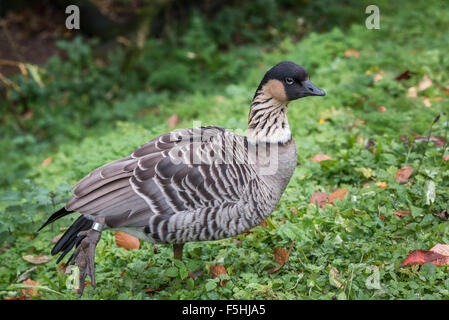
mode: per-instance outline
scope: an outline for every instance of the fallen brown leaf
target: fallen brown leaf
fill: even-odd
[[[329,266],[329,281],[331,285],[337,288],[342,288],[345,286],[340,278],[340,276],[338,270],[334,267],[330,265]]]
[[[278,271],[284,266],[287,261],[292,249],[294,244],[296,241],[296,239],[292,241],[290,245],[289,250],[287,250],[283,248],[274,248],[273,251],[274,257],[276,261],[276,262],[280,264],[280,266],[268,270],[268,274],[271,274]]]
[[[394,79],[398,80],[396,81],[407,80],[411,78],[411,72],[408,70],[406,70],[400,74]]]
[[[118,247],[124,248],[124,249],[128,250],[137,249],[140,247],[140,243],[139,239],[131,235],[121,231],[117,231],[115,234],[115,241]]]
[[[409,166],[405,166],[407,167],[403,167],[398,170],[395,175],[395,180],[399,181],[402,184],[404,184],[408,182],[411,175],[413,171],[413,167]]]
[[[268,226],[268,225],[266,221],[264,221],[260,223],[259,226],[269,227]]]
[[[380,181],[382,182],[377,182],[375,185],[380,188],[388,188],[388,186],[386,182]]]
[[[358,50],[350,48],[350,49],[345,50],[344,55],[347,57],[357,57],[361,54],[360,53]]]
[[[223,274],[227,275],[227,272],[224,266],[220,264],[213,266],[211,266],[210,271],[214,279],[220,276],[220,274]],[[221,280],[219,283],[220,286],[225,286],[228,281],[229,280]]]
[[[398,218],[402,218],[406,215],[407,215],[411,213],[409,210],[398,210],[400,211],[396,211],[394,214],[394,216]]]
[[[401,266],[416,265],[421,265],[425,263],[431,263],[437,266],[446,265],[449,263],[449,256],[444,255],[430,250],[428,251],[419,250],[415,250],[411,252],[401,264]]]
[[[429,98],[427,97],[423,97],[421,98],[424,105],[429,108],[430,106],[431,108],[432,104]]]
[[[41,254],[37,256],[28,255],[22,256],[23,259],[33,264],[41,264],[46,263],[52,260],[52,258]]]
[[[327,202],[327,194],[324,192],[315,192],[312,196],[310,200],[310,203],[313,204],[318,203],[319,208],[323,208]]]
[[[431,87],[432,85],[432,80],[426,75],[425,74],[420,82],[419,81],[418,87],[418,91],[423,91]]]
[[[328,198],[328,202],[332,204],[338,199],[343,200],[348,190],[347,188],[341,188],[343,189],[338,189],[331,194],[330,194]]]
[[[329,155],[322,154],[318,154],[309,159],[314,162],[319,162],[327,160],[332,160],[334,159],[328,156]]]
[[[418,91],[416,87],[410,87],[408,90],[407,97],[412,98],[416,98],[417,96]]]
[[[43,159],[42,166],[46,166],[50,164],[52,162],[53,158],[52,157],[48,157],[50,158],[46,158],[44,161]]]
[[[283,248],[274,248],[273,251],[274,257],[277,263],[281,265],[282,266],[284,265],[288,258],[289,252],[287,249]]]
[[[373,81],[376,82],[377,82],[383,79],[383,75],[381,71],[380,73],[375,74],[373,78]]]
[[[33,297],[38,295],[38,290],[34,288],[26,288],[28,289],[23,289],[21,290],[24,297],[29,298]],[[34,286],[39,286],[40,284],[40,282],[38,282],[34,281],[29,278],[28,279],[22,282],[22,284],[24,284]]]

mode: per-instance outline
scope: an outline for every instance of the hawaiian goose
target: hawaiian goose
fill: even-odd
[[[266,73],[255,93],[249,113],[247,137],[237,135],[230,131],[219,127],[206,127],[178,130],[162,135],[143,145],[127,157],[112,162],[94,170],[75,185],[73,198],[61,209],[50,217],[41,228],[66,215],[76,211],[83,214],[70,227],[52,249],[51,254],[62,253],[57,263],[76,245],[75,250],[68,263],[79,265],[80,270],[80,284],[89,275],[95,287],[94,266],[95,249],[100,237],[102,228],[120,229],[149,242],[174,244],[175,258],[182,259],[182,244],[191,241],[215,240],[235,236],[257,226],[273,212],[297,165],[297,147],[291,136],[287,115],[288,103],[293,100],[308,96],[324,96],[325,92],[312,84],[304,67],[285,61],[276,65]],[[81,284],[80,295],[84,291]]]

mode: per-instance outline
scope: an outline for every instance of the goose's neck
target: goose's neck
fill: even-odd
[[[267,143],[278,143],[282,144],[291,140],[291,133],[287,117],[288,102],[282,102],[274,98],[270,93],[265,90],[259,90],[256,93],[251,105],[248,121],[248,127],[247,131],[248,141],[254,143],[258,143],[262,142]]]

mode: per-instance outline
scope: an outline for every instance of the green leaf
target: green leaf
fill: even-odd
[[[166,275],[170,277],[176,277],[178,274],[178,268],[174,267],[169,267],[165,272]]]
[[[217,287],[217,283],[212,280],[210,280],[206,283],[205,287],[207,291],[211,291],[215,289]]]

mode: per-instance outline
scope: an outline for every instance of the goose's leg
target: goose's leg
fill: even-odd
[[[96,286],[95,273],[95,252],[96,246],[100,239],[101,235],[101,231],[105,222],[103,217],[98,217],[95,221],[91,229],[77,233],[80,237],[84,236],[84,237],[76,249],[73,255],[69,260],[69,264],[74,264],[78,265],[80,271],[79,278],[79,286],[78,293],[82,296],[84,289],[84,285],[87,274],[91,279],[91,283],[94,288]]]
[[[183,243],[181,244],[173,244],[174,258],[180,260],[182,260],[183,247],[184,245]]]

